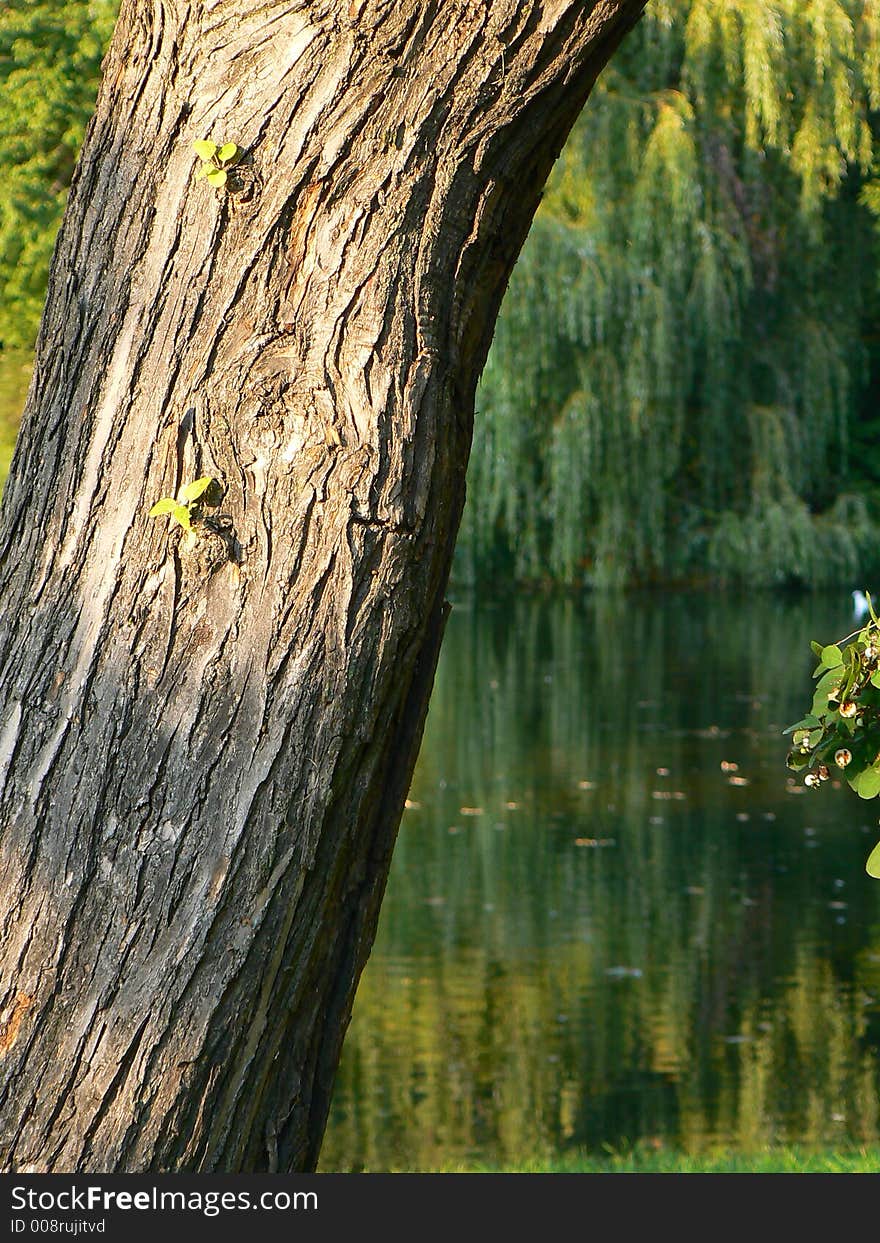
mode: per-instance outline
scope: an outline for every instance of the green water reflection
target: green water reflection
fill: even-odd
[[[397,848],[374,951],[362,980],[341,1066],[321,1168],[426,1169],[474,1159],[504,1165],[577,1147],[645,1141],[698,1151],[720,1144],[744,1150],[775,1141],[817,1144],[877,1140],[880,1025],[880,886],[863,872],[867,852],[878,834],[876,809],[843,789],[812,793],[788,782],[780,729],[800,716],[811,667],[810,637],[837,638],[852,628],[848,597],[830,599],[761,597],[746,601],[679,596],[599,602],[519,601],[490,609],[459,604],[450,620],[422,752]]]

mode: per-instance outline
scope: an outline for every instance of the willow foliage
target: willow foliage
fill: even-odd
[[[16,0],[10,5],[0,5],[0,148],[3,158],[3,174],[0,178],[0,340],[8,345],[32,345],[45,295],[49,264],[72,173],[95,100],[101,56],[112,31],[118,0]]]
[[[869,114],[880,102],[880,6],[854,1],[666,0],[649,4],[645,18],[609,64],[558,163],[510,286],[482,383],[457,573],[470,579],[493,574],[605,586],[695,574],[767,584],[796,580],[814,584],[858,578],[879,544],[864,490],[849,495],[848,432],[856,427],[868,371],[862,328],[875,300],[875,265],[869,208],[880,205],[880,190],[868,180],[876,152]]]

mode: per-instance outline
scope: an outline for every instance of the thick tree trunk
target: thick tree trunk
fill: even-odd
[[[210,0],[125,0],[54,260],[31,392],[5,497],[0,555],[0,769],[0,1169],[18,1171],[282,1171],[314,1168],[357,979],[369,952],[400,814],[414,764],[443,628],[444,593],[463,497],[475,391],[503,291],[553,162],[600,68],[644,6],[639,0]],[[226,495],[192,548],[168,519],[147,516],[153,502],[205,474],[221,480]],[[196,139],[237,142],[246,155],[223,190],[193,179]]]

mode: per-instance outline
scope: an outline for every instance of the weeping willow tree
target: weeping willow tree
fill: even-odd
[[[616,59],[562,154],[507,295],[481,388],[457,573],[471,580],[501,571],[519,578],[610,586],[696,574],[761,584],[860,581],[880,546],[866,482],[880,475],[863,422],[870,370],[865,325],[876,309],[876,266],[870,207],[880,208],[880,191],[869,182],[877,144],[869,115],[880,103],[880,9],[860,1],[654,0],[635,36]]]

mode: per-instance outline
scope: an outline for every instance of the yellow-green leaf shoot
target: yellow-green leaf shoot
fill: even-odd
[[[872,878],[880,879],[880,842],[878,842],[870,853],[866,862],[866,871]]]
[[[171,516],[173,520],[188,531],[191,530],[191,523],[190,512],[188,506],[183,504],[176,504],[173,508]]]
[[[214,481],[213,476],[205,476],[189,483],[180,489],[179,494],[179,501],[184,503],[189,504],[199,499],[210,487]]]

